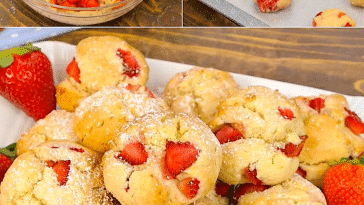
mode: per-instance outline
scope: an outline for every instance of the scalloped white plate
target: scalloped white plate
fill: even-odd
[[[4,98],[0,97],[0,147],[4,147],[17,141],[21,134],[32,126],[35,122],[30,117],[26,116],[23,112],[16,108]],[[283,94],[289,97],[293,97],[298,95],[303,96],[313,96],[321,94],[331,94],[334,92],[331,92],[314,88],[277,81],[239,74],[233,74],[234,77],[239,84],[243,87],[255,85],[260,85],[280,90],[279,91]],[[42,50],[48,57],[52,63],[54,74],[55,84],[57,84],[63,80],[66,76],[65,68],[72,59],[75,52],[75,47],[76,46],[64,43],[51,41],[44,41],[46,42],[34,43],[34,45],[40,47]],[[172,77],[177,73],[185,71],[193,67],[193,65],[189,65],[153,59],[147,59],[147,62],[150,68],[149,80],[147,86],[154,92],[160,95],[163,91],[165,86],[171,77]],[[356,96],[349,96],[345,95],[351,109],[357,113],[361,119],[364,119],[364,97]]]

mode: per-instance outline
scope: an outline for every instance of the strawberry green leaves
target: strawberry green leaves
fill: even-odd
[[[0,154],[2,154],[12,159],[14,159],[16,156],[16,143],[12,143],[14,144],[8,145],[8,146],[4,148],[0,148]]]
[[[23,46],[17,47],[1,51],[0,52],[0,68],[5,68],[12,64],[14,60],[13,55],[13,54],[22,55],[29,53],[33,51],[37,51],[41,49],[37,47],[35,47],[30,43]]]

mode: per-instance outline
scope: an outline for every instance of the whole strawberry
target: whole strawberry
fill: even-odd
[[[38,120],[43,118],[49,113],[56,108],[55,88],[53,78],[53,73],[50,61],[45,54],[41,52],[39,48],[34,47],[30,44],[22,47],[16,47],[8,50],[0,51],[0,95],[4,97],[35,120]]]
[[[360,161],[356,158],[352,160],[342,159],[333,166],[329,168],[324,177],[323,190],[327,200],[328,205],[360,205],[364,204],[364,158],[362,157]]]

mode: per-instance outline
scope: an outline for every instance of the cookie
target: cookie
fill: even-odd
[[[280,183],[292,176],[298,167],[298,156],[306,139],[302,117],[296,105],[278,92],[262,86],[253,86],[241,90],[229,97],[219,105],[217,113],[209,124],[222,146],[223,152],[223,159],[222,168],[219,175],[219,179],[226,183],[231,184],[249,183],[273,185]]]
[[[213,189],[205,196],[190,204],[191,205],[229,205],[229,202],[228,193],[233,187],[229,185],[218,180]]]
[[[291,0],[254,0],[258,5],[259,9],[262,13],[275,12],[279,10],[281,10],[288,7],[291,3]]]
[[[339,94],[334,94],[332,95],[323,95],[308,97],[297,97],[293,99],[299,107],[305,119],[305,130],[308,137],[299,157],[300,161],[300,167],[305,177],[317,186],[322,187],[323,177],[329,167],[329,161],[338,160],[344,157],[356,157],[364,152],[364,140],[357,131],[357,127],[362,127],[364,133],[364,125],[360,119],[355,113],[351,111],[345,97]]]
[[[364,7],[364,1],[362,0],[350,0],[350,3],[354,6]]]
[[[75,142],[79,141],[73,129],[74,117],[74,113],[68,112],[64,110],[54,110],[43,119],[37,121],[35,125],[29,129],[29,130],[22,134],[16,145],[16,151],[18,156],[32,149],[38,145],[44,142],[51,140],[66,140]]]
[[[102,171],[100,166],[101,156],[95,152],[73,142],[61,141],[48,141],[17,157],[10,168],[7,172],[1,186],[1,191],[0,200],[1,204],[34,204],[59,205],[70,204],[68,205],[95,204],[104,205],[111,204],[111,200],[104,186],[102,178]]]
[[[327,9],[323,11],[318,13],[313,19],[312,24],[313,27],[354,27],[356,26],[356,22],[343,11],[339,9],[333,8],[331,9]]]
[[[221,147],[211,131],[199,118],[182,113],[177,115],[170,112],[160,112],[147,114],[124,126],[119,135],[112,140],[111,145],[111,150],[105,153],[102,161],[105,185],[108,190],[124,205],[142,205],[146,204],[163,205],[168,205],[189,204],[205,196],[214,187],[221,165]]]
[[[148,79],[149,72],[149,68],[142,53],[128,44],[127,42],[119,38],[110,36],[96,36],[94,37],[89,37],[80,41],[77,46],[74,59],[70,62],[67,68],[68,77],[56,87],[57,93],[57,102],[60,108],[72,111],[78,106],[79,100],[96,92],[105,86],[115,86],[120,83],[124,83],[145,85]]]
[[[282,205],[285,204],[289,205],[293,204],[298,205],[307,205],[311,204],[320,205],[326,205],[327,203],[324,195],[321,190],[300,176],[296,174],[291,177],[291,178],[280,184],[271,187],[263,186],[257,186],[250,184],[241,185],[241,186],[237,188],[236,193],[234,194],[237,199],[238,197],[238,205],[269,204],[278,204]]]
[[[75,113],[75,117],[74,130],[80,143],[89,148],[99,152],[106,152],[109,148],[109,141],[113,139],[119,131],[122,125],[124,124],[150,112],[158,112],[169,108],[162,99],[155,97],[145,86],[126,84],[120,84],[116,87],[106,87],[86,98],[81,101],[79,107],[76,108]]]
[[[185,112],[197,116],[206,123],[208,123],[216,112],[216,109],[219,103],[237,90],[239,86],[234,79],[229,73],[211,68],[195,67],[185,72],[177,74],[170,79],[163,92],[163,98],[175,113]]]

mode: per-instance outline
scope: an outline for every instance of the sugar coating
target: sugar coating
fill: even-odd
[[[74,118],[74,114],[63,110],[55,110],[50,113],[43,119],[36,122],[36,124],[27,131],[23,133],[17,143],[16,148],[17,154],[18,156],[32,149],[36,146],[44,142],[51,140],[66,140],[75,142],[79,141],[73,129]]]
[[[57,102],[60,107],[69,111],[74,111],[81,99],[92,94],[105,86],[115,86],[121,83],[138,84],[145,85],[148,79],[149,73],[149,68],[142,53],[130,45],[122,39],[110,36],[94,36],[83,39],[79,42],[76,48],[75,61],[77,62],[80,72],[80,79],[81,83],[76,82],[72,77],[69,77],[60,83],[57,87]],[[138,76],[130,77],[124,73],[126,69],[125,63],[122,58],[117,55],[118,49],[131,52],[139,66]]]
[[[345,12],[341,10],[336,8],[331,8],[333,9],[328,9],[324,10],[321,14],[313,18],[313,26],[318,27],[344,27],[350,25],[350,27],[354,27],[357,25],[356,24],[355,20],[348,16]]]
[[[329,167],[329,161],[338,160],[344,157],[356,157],[364,151],[364,139],[360,136],[353,133],[345,124],[345,118],[349,115],[345,108],[350,110],[350,109],[345,97],[339,94],[333,94],[331,95],[324,95],[304,97],[299,96],[292,99],[299,107],[304,117],[305,132],[309,136],[299,157],[300,161],[300,167],[307,172],[306,178],[317,186],[321,187],[323,182],[323,177]],[[309,105],[310,100],[315,98],[320,98],[324,99],[324,105],[319,114],[317,110],[311,108]]]
[[[264,140],[251,138],[252,139],[243,139],[233,142],[222,144],[222,149],[223,157],[221,169],[219,175],[219,179],[228,184],[236,185],[238,184],[251,183],[249,179],[244,176],[244,169],[249,168],[250,171],[257,170],[257,179],[258,179],[267,185],[273,185],[278,184],[286,180],[292,176],[298,168],[299,162],[297,157],[290,158],[280,151],[279,150],[280,144],[266,143]]]
[[[261,12],[275,12],[279,10],[281,10],[288,7],[291,3],[291,0],[276,0],[277,1],[276,3],[276,7],[275,7],[272,9],[268,8]],[[269,2],[274,1],[274,0],[263,0],[263,2]],[[254,0],[255,3],[259,2],[257,1],[259,0]]]
[[[143,85],[137,92],[134,92],[127,90],[125,84],[123,84],[116,87],[104,87],[104,88],[81,101],[80,105],[75,111],[75,124],[74,128],[80,142],[84,145],[98,152],[106,152],[109,148],[109,141],[113,139],[125,123],[133,120],[138,117],[151,112],[159,112],[168,108],[168,107],[163,100],[149,97]]]
[[[47,205],[62,205],[66,204],[73,205],[79,205],[96,204],[103,205],[112,204],[102,180],[102,171],[100,166],[101,156],[95,152],[73,142],[63,141],[48,141],[17,157],[6,174],[1,186],[1,191],[0,200],[1,204],[24,204]],[[71,160],[67,183],[63,186],[60,186],[57,180],[57,176],[53,169],[47,166],[46,161],[50,160],[55,161],[64,160]],[[70,148],[83,149],[83,153],[72,150]]]
[[[211,68],[195,67],[185,72],[179,73],[172,77],[164,89],[163,96],[167,103],[175,113],[180,113],[182,112],[191,114],[197,116],[206,123],[208,123],[216,112],[216,109],[219,103],[237,90],[239,86],[234,79],[229,73]]]
[[[123,205],[132,205],[152,204],[156,205],[189,204],[203,197],[214,187],[221,165],[221,148],[217,140],[211,131],[201,120],[196,117],[185,114],[174,115],[172,112],[159,112],[157,113],[149,113],[125,125],[119,135],[112,140],[111,145],[111,150],[104,154],[102,163],[103,167],[104,179],[107,190],[111,192]],[[181,142],[188,142],[195,146],[199,153],[196,161],[174,179],[171,178],[167,179],[163,176],[162,169],[166,146],[166,141]],[[123,160],[114,158],[128,144],[136,141],[142,143],[148,153],[148,158],[146,162],[140,165],[133,166]],[[178,188],[178,183],[182,180],[189,177],[194,178],[200,181],[198,193],[194,198],[190,199],[185,196]]]
[[[297,174],[294,174],[291,178],[280,184],[274,186],[267,189],[262,192],[256,192],[250,193],[243,195],[239,198],[238,205],[255,205],[259,204],[280,205],[293,205],[291,204],[300,205],[326,205],[327,203],[324,195],[321,190]]]

